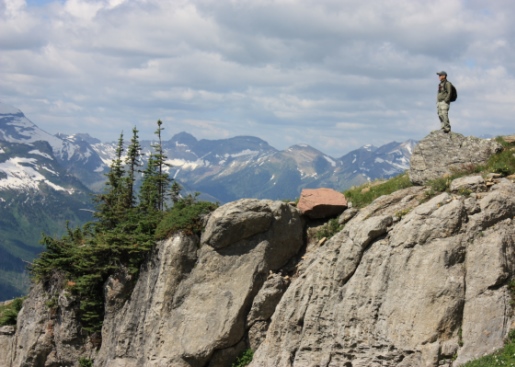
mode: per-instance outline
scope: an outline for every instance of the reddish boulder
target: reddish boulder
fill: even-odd
[[[330,188],[321,188],[317,189],[303,189],[298,203],[297,207],[303,215],[307,216],[314,219],[319,219],[333,217],[342,213],[347,207],[347,200],[343,194]]]

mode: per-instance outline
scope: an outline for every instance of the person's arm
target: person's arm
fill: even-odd
[[[451,87],[451,83],[447,81],[444,86],[446,92],[445,103],[450,104],[451,92],[452,91]]]

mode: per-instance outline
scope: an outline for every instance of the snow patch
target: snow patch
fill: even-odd
[[[42,169],[46,170],[46,171],[51,173],[56,176],[58,176],[60,175],[56,172],[52,170],[45,166],[42,166]]]
[[[12,158],[0,164],[0,171],[1,171],[7,174],[7,178],[0,179],[0,189],[15,189],[19,190],[38,189],[40,184],[44,183],[51,187],[57,191],[67,191],[64,188],[49,181],[32,166],[37,162],[36,159],[30,158],[25,158],[15,157],[17,158]],[[46,169],[51,172],[53,171]]]
[[[38,155],[39,155],[46,158],[50,160],[53,160],[53,158],[49,155],[38,150],[32,150],[28,152],[29,154]]]
[[[259,151],[249,150],[251,149],[247,149],[242,151],[241,152],[229,154],[226,153],[224,156],[226,158],[230,158],[228,157],[235,158],[243,156],[254,155],[255,155],[259,153]]]
[[[324,155],[323,158],[327,160],[331,165],[332,167],[336,167],[336,162],[332,159],[329,157]]]
[[[95,169],[94,172],[99,173],[104,171],[104,167],[105,166],[101,165]]]
[[[202,160],[192,161],[188,161],[181,159],[170,159],[172,160],[167,160],[166,163],[167,163],[174,167],[179,167],[183,169],[190,170],[194,170],[200,167],[205,167],[209,166],[209,162]]]

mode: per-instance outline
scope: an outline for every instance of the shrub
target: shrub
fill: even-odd
[[[328,239],[335,235],[337,233],[342,230],[343,226],[338,223],[338,219],[337,218],[333,218],[323,225],[316,233],[316,238],[319,240],[325,237]]]
[[[426,186],[429,186],[430,190],[436,193],[438,193],[446,191],[449,189],[451,181],[455,178],[458,178],[459,174],[457,172],[455,175],[446,177],[441,177],[434,180],[429,181]]]
[[[247,349],[232,365],[232,367],[242,367],[246,366],[252,362],[253,356],[253,352],[251,349]]]
[[[165,213],[164,217],[158,225],[155,232],[155,238],[159,240],[169,237],[170,235],[179,231],[185,231],[186,233],[199,234],[203,228],[203,217],[217,208],[217,204],[210,202],[199,202],[189,203],[184,200],[180,200],[169,211]]]
[[[93,360],[88,358],[80,357],[79,360],[79,367],[92,367],[94,362]]]
[[[16,325],[17,319],[18,314],[22,307],[25,298],[16,298],[10,303],[6,305],[0,307],[0,326],[9,325]]]

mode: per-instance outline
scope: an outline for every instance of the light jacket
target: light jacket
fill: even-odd
[[[445,79],[439,83],[438,88],[437,98],[437,102],[445,101],[448,104],[450,104],[451,90],[451,83]]]

